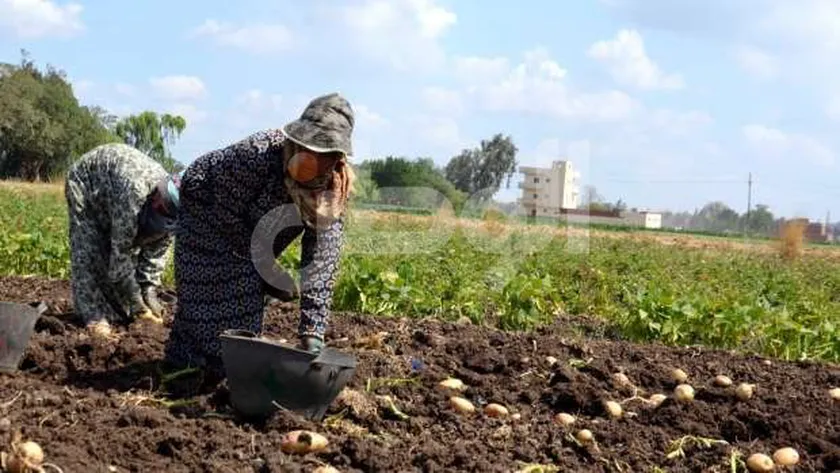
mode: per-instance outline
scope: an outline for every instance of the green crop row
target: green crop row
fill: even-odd
[[[458,228],[452,221],[419,216],[361,212],[351,218],[333,308],[385,316],[464,318],[509,329],[527,329],[552,320],[557,313],[597,315],[628,339],[748,350],[788,359],[816,359],[840,361],[839,313],[840,309],[840,258],[808,255],[795,261],[784,261],[774,253],[671,245],[617,235],[595,234],[588,236],[519,224],[483,228],[478,220]],[[0,275],[34,274],[62,278],[70,276],[64,203],[60,191],[32,192],[0,186]],[[288,268],[298,267],[300,244],[297,240],[279,261]],[[172,282],[171,264],[165,280]]]

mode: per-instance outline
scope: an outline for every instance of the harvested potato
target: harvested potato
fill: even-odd
[[[499,417],[508,416],[509,412],[507,408],[499,404],[495,403],[491,403],[486,405],[484,409],[485,414],[491,417]]]
[[[621,372],[613,374],[612,379],[615,384],[620,387],[627,387],[632,386],[632,383],[627,375]]]
[[[663,394],[654,394],[649,397],[649,402],[655,407],[657,407],[663,403],[667,398],[667,396]]]
[[[830,389],[829,394],[829,395],[831,399],[840,401],[840,387],[838,387]]]
[[[557,363],[558,362],[557,358],[556,358],[552,356],[547,356],[545,359],[545,360],[549,365],[553,365]]]
[[[554,416],[554,421],[565,427],[572,425],[577,420],[574,416],[570,414],[561,412]]]
[[[687,381],[688,377],[687,373],[681,369],[677,368],[677,369],[672,370],[671,375],[672,380],[678,383],[684,383]]]
[[[622,406],[618,402],[612,401],[604,401],[603,405],[610,417],[615,418],[619,418],[622,416],[623,412]]]
[[[475,408],[473,404],[468,400],[464,398],[457,396],[452,396],[449,401],[451,407],[460,413],[465,413],[469,414],[474,412]]]
[[[4,468],[7,473],[25,473],[42,471],[42,464],[44,460],[44,454],[40,445],[33,441],[26,441],[12,444],[12,453],[4,457]]]
[[[687,384],[680,384],[675,388],[674,393],[676,400],[682,402],[691,402],[694,398],[695,392],[692,386]]]
[[[577,432],[575,438],[581,443],[588,443],[593,441],[594,437],[593,433],[587,429],[582,429]]]
[[[719,375],[714,378],[714,383],[716,386],[723,387],[728,387],[732,385],[733,384],[732,379],[727,376],[723,375]]]
[[[286,433],[281,440],[281,450],[285,453],[289,453],[304,454],[312,452],[318,452],[324,450],[328,444],[327,438],[322,435],[315,432],[303,430],[297,430]]]
[[[455,378],[447,378],[439,383],[439,387],[444,389],[456,391],[463,391],[466,389],[466,385],[459,379]]]
[[[753,396],[754,392],[755,385],[747,383],[742,383],[736,388],[735,393],[736,397],[740,400],[745,401],[749,399]]]
[[[747,458],[746,465],[750,471],[758,473],[765,473],[773,471],[775,466],[773,460],[765,454],[758,453],[754,453]]]
[[[773,453],[773,459],[775,463],[784,466],[791,466],[796,465],[799,461],[800,457],[798,451],[790,447],[780,448]]]
[[[339,473],[339,470],[330,465],[325,465],[317,467],[312,473]]]

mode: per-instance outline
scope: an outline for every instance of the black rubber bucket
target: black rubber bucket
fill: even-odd
[[[228,330],[221,335],[222,356],[233,407],[245,417],[264,418],[280,408],[295,412],[311,420],[320,421],[333,401],[355,373],[357,362],[354,356],[326,347],[317,355],[280,342],[261,338],[248,331]]]
[[[22,304],[7,302],[0,302],[0,373],[12,373],[16,372],[35,327],[36,322],[47,308],[45,303]]]

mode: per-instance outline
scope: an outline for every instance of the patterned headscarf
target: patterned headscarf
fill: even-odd
[[[139,216],[139,222],[138,241],[143,242],[154,241],[163,236],[174,231],[177,223],[177,213],[179,205],[179,190],[183,170],[169,175],[159,181],[148,197]]]
[[[318,159],[328,159],[334,161],[331,170],[307,182],[298,182],[286,173],[285,182],[289,191],[301,214],[302,219],[306,225],[323,230],[344,214],[349,196],[353,189],[355,175],[347,160],[352,154],[352,133],[354,125],[354,113],[348,101],[336,92],[313,99],[304,110],[300,118],[284,126],[282,130],[291,142],[289,146],[284,147],[283,166],[285,170],[288,166],[289,162],[301,147],[322,155]]]

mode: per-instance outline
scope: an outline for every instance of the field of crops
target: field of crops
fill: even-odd
[[[654,340],[669,344],[699,344],[723,348],[735,348],[787,359],[840,360],[840,320],[840,251],[825,247],[810,247],[795,261],[782,260],[773,244],[640,232],[614,232],[507,224],[499,219],[459,221],[448,216],[417,216],[359,211],[352,214],[335,302],[336,310],[391,316],[461,318],[502,328],[523,329],[551,321],[557,313],[603,317],[607,331],[630,340]],[[0,185],[0,275],[36,275],[64,279],[70,274],[63,195],[60,186],[4,183]],[[299,260],[299,242],[281,256],[282,265],[293,269]]]
[[[0,300],[47,303],[16,375],[0,375],[0,433],[12,436],[12,444],[0,447],[0,470],[15,471],[10,465],[30,450],[15,442],[14,432],[38,444],[44,455],[43,471],[176,472],[342,472],[465,471],[534,473],[551,472],[706,472],[779,471],[840,471],[840,343],[836,330],[840,296],[840,256],[830,248],[811,247],[795,258],[782,258],[773,244],[657,233],[523,226],[491,212],[485,219],[458,220],[449,215],[424,216],[364,211],[352,213],[327,343],[359,358],[359,369],[320,423],[281,410],[261,424],[243,421],[232,408],[226,384],[205,393],[183,393],[157,369],[171,321],[171,306],[161,327],[140,321],[118,329],[119,341],[92,341],[74,318],[69,292],[65,213],[61,187],[3,183],[0,187]],[[292,336],[297,322],[296,303],[268,307],[263,335],[276,339]],[[321,441],[294,452],[291,432],[307,431]],[[280,260],[293,269],[299,257],[297,242]]]

